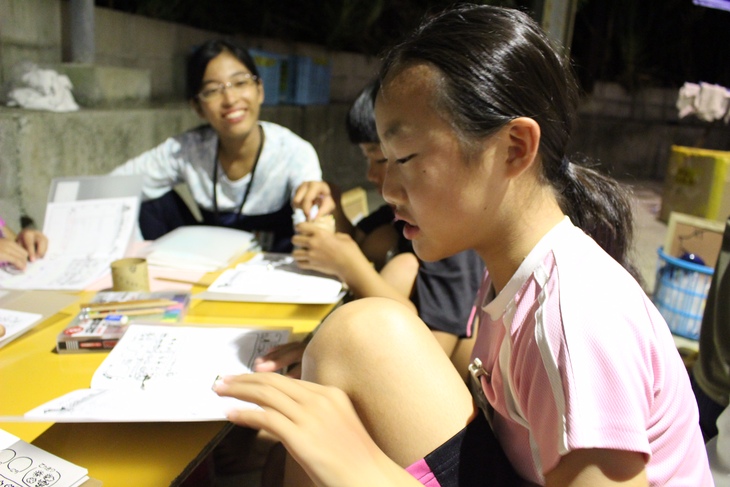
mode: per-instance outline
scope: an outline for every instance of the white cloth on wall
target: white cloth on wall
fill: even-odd
[[[708,121],[712,121],[720,119],[726,115],[730,101],[730,93],[725,87],[706,83],[700,83],[700,92],[696,102],[698,117],[703,120]]]
[[[722,86],[703,82],[698,84],[686,82],[680,89],[676,105],[680,119],[689,115],[694,115],[704,121],[710,122],[723,119],[726,124],[730,121],[730,90]]]
[[[676,106],[679,112],[679,117],[683,118],[696,112],[695,103],[695,99],[699,96],[700,88],[699,84],[686,82],[680,89]]]
[[[25,63],[18,68],[17,74],[11,82],[11,86],[8,92],[6,102],[8,106],[15,106],[23,108],[59,112],[77,111],[79,107],[73,97],[72,90],[73,86],[68,76],[58,73],[51,69],[43,69],[32,63]]]

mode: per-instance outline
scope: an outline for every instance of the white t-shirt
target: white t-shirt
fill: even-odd
[[[143,199],[148,200],[160,197],[182,182],[187,183],[193,198],[201,208],[213,212],[213,178],[218,140],[216,132],[209,126],[205,125],[169,138],[158,146],[128,161],[115,169],[112,175],[141,174],[145,176],[143,186]],[[260,121],[265,137],[261,154],[255,170],[254,182],[242,211],[244,215],[260,215],[276,212],[290,201],[299,185],[307,181],[321,181],[322,174],[317,155],[312,145],[285,127],[269,122]],[[251,180],[251,173],[238,180],[230,181],[219,165],[217,188],[218,208],[220,212],[236,211]]]
[[[615,261],[566,217],[537,244],[502,291],[495,298],[489,275],[485,278],[476,303],[480,306],[475,325],[479,326],[473,356],[479,357],[489,376],[481,376],[482,387],[489,402],[494,407],[493,428],[510,461],[522,477],[544,485],[544,474],[556,466],[562,456],[576,449],[601,448],[644,453],[649,483],[653,486],[712,486],[705,448],[699,427],[697,407],[687,374],[665,321],[634,279]]]

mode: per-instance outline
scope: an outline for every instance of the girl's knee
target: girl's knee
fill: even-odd
[[[381,356],[390,347],[399,347],[406,338],[410,341],[417,340],[424,335],[430,335],[427,327],[409,308],[393,300],[385,298],[363,298],[337,308],[322,324],[308,346],[305,355],[308,359],[321,360],[332,358],[350,357],[363,355],[370,356],[375,352]]]

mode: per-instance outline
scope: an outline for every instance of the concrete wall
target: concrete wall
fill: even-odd
[[[152,86],[152,98],[158,100],[179,100],[183,98],[184,88],[184,62],[186,54],[192,46],[219,35],[217,33],[97,7],[95,11],[96,33],[96,63],[102,65],[146,69],[150,71]],[[377,71],[377,59],[357,54],[333,52],[314,45],[287,43],[278,40],[250,37],[238,37],[251,49],[260,49],[282,54],[298,54],[330,58],[332,62],[331,99],[335,102],[350,102]],[[68,25],[68,4],[63,3],[62,37],[63,59],[68,60],[70,51]],[[21,3],[30,0],[14,0]]]
[[[69,113],[53,113],[4,108],[0,108],[0,213],[15,228],[21,214],[30,215],[40,227],[43,221],[50,182],[54,177],[104,174],[128,159],[157,145],[167,137],[199,124],[200,120],[187,105],[178,104],[164,107],[117,110],[87,110]],[[262,108],[262,118],[287,126],[313,144],[319,155],[325,177],[346,189],[365,183],[365,167],[358,150],[349,144],[342,121],[349,107],[346,103],[322,106],[301,107],[285,106]]]
[[[11,76],[11,69],[22,61],[30,61],[40,64],[53,64],[61,62],[61,4],[59,0],[0,0],[0,83],[6,82]]]
[[[150,70],[153,99],[165,101],[182,99],[184,90],[183,68],[185,56],[191,46],[220,35],[218,33],[120,12],[98,6],[94,9],[95,25],[95,64],[110,66]],[[70,60],[70,34],[69,3],[58,0],[0,0],[0,83],[8,81],[13,67],[20,61],[30,61],[49,66]],[[249,47],[284,54],[302,54],[330,58],[332,62],[331,100],[335,102],[349,102],[376,72],[378,59],[352,53],[333,52],[316,45],[287,43],[278,40],[249,37],[240,37]]]
[[[635,94],[628,94],[619,85],[611,83],[598,83],[591,94],[583,98],[579,112],[579,120],[574,133],[570,151],[587,155],[613,176],[620,179],[664,180],[667,168],[671,145],[697,146],[718,150],[730,150],[730,130],[726,124],[709,124],[692,117],[678,119],[676,104],[678,89],[647,89]]]

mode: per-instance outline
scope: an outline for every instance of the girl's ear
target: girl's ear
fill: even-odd
[[[258,85],[259,95],[258,93],[259,101],[258,99],[259,104],[263,104],[263,103],[265,99],[264,85],[262,80],[260,79],[258,80],[257,81]]]
[[[201,107],[200,102],[197,98],[194,98],[189,101],[191,107],[196,113],[200,118],[205,119],[205,117]]]
[[[536,159],[539,147],[541,131],[539,125],[534,119],[526,117],[520,117],[513,120],[506,126],[508,147],[507,158],[507,174],[512,177],[519,175],[533,164]]]

